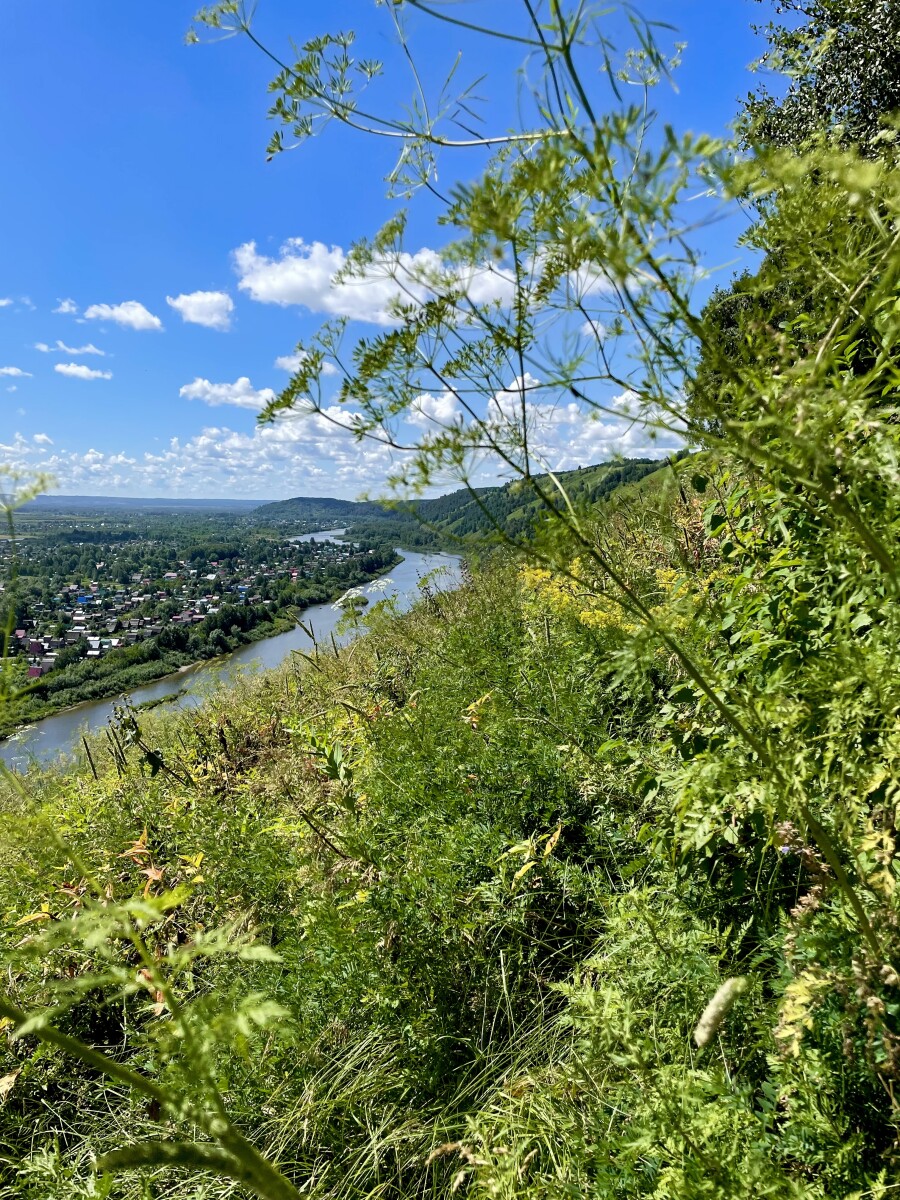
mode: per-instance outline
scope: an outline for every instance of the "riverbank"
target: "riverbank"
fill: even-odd
[[[286,631],[249,643],[225,655],[185,665],[144,684],[128,689],[129,699],[137,708],[148,702],[172,702],[178,707],[199,706],[213,688],[226,686],[243,671],[275,668],[296,652],[307,654],[318,645],[344,644],[356,634],[350,629],[340,629],[345,614],[335,610],[331,602],[310,606],[302,612],[302,624],[292,624]],[[83,733],[103,729],[122,693],[118,692],[112,696],[71,706],[20,728],[15,735],[0,741],[0,760],[7,766],[23,772],[33,764],[46,764],[77,751]],[[460,581],[460,560],[457,556],[400,551],[401,559],[377,585],[377,599],[392,600],[401,612],[410,608],[419,597],[420,579],[440,570],[440,588],[455,588]]]
[[[310,609],[333,602],[346,592],[348,584],[343,580],[338,588],[325,589],[302,608],[282,611],[246,630],[233,629],[224,639],[226,649],[199,656],[174,649],[161,649],[156,642],[143,644],[149,652],[158,652],[143,662],[128,661],[118,670],[102,670],[109,658],[88,665],[95,670],[100,669],[100,673],[44,698],[26,694],[23,700],[5,712],[0,711],[0,743],[49,718],[76,711],[84,706],[110,699],[227,657],[236,651],[291,631]],[[370,583],[394,570],[403,560],[403,553],[397,549],[391,562],[370,576],[361,572],[357,585]],[[316,537],[321,539],[336,531],[319,531],[300,540]],[[52,673],[44,678],[52,684],[56,682]]]
[[[76,701],[68,697],[69,688],[56,699],[42,700],[38,709],[29,708],[26,694],[24,715],[21,708],[16,707],[5,721],[0,713],[0,742],[50,717],[74,711],[95,702],[120,696],[139,687],[180,675],[204,664],[228,656],[219,654],[197,659],[178,651],[170,651],[147,663],[126,666],[120,671],[111,673],[93,682],[97,684],[96,688],[85,685],[79,690],[85,692]],[[234,650],[286,632],[296,623],[285,618],[276,618],[270,623],[258,626],[244,634]]]

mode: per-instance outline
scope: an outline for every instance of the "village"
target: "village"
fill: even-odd
[[[227,606],[263,610],[274,614],[309,597],[310,587],[333,579],[336,587],[346,581],[348,569],[376,572],[382,556],[376,548],[331,542],[301,541],[258,541],[236,552],[233,542],[221,558],[207,558],[195,549],[191,557],[173,559],[168,545],[160,555],[160,543],[153,538],[123,543],[67,540],[65,549],[83,558],[86,549],[94,559],[91,579],[54,577],[55,591],[28,589],[28,581],[56,564],[58,544],[24,543],[19,552],[23,601],[17,605],[15,628],[11,630],[10,653],[26,661],[28,679],[35,680],[85,659],[97,659],[170,632],[179,631],[182,644],[188,629],[203,625]],[[124,581],[123,564],[142,558],[147,560]],[[10,550],[0,545],[0,570]]]

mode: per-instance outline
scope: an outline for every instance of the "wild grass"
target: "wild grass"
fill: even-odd
[[[457,374],[462,395],[507,388],[510,346],[518,349],[522,421],[476,416],[420,443],[411,470],[414,484],[488,446],[532,489],[523,362],[534,346],[534,303],[572,314],[572,272],[607,263],[615,326],[631,321],[643,409],[682,420],[707,451],[636,487],[618,506],[558,505],[534,539],[488,561],[458,593],[428,591],[407,617],[375,605],[365,638],[213,696],[203,709],[164,715],[126,712],[91,745],[91,763],[4,779],[0,833],[1,1034],[0,1196],[37,1197],[433,1197],[462,1192],[500,1198],[886,1197],[895,1188],[900,1154],[900,914],[898,906],[900,471],[895,370],[900,346],[900,178],[892,150],[876,162],[828,145],[736,162],[689,138],[650,152],[627,189],[606,165],[644,132],[640,111],[578,127],[570,37],[564,28],[545,52],[559,85],[560,129],[521,156],[505,152],[453,206],[461,263],[512,242],[512,261],[549,264],[514,306],[459,310],[458,290],[397,314],[400,323],[360,350],[343,397],[359,400],[372,436],[429,389],[409,363]],[[725,343],[689,308],[696,261],[671,227],[676,196],[697,171],[759,208],[750,241],[766,258],[754,307]],[[334,329],[324,334],[275,408],[291,407],[338,346]],[[296,68],[305,88],[337,53],[337,83],[349,60],[327,39]],[[590,404],[550,345],[545,385]],[[789,271],[805,303],[785,310],[770,277]],[[696,356],[706,356],[716,387],[697,388]],[[210,20],[246,22],[243,7],[216,6]],[[601,343],[602,379],[621,385]],[[669,259],[654,230],[660,221],[675,249]],[[381,236],[379,254],[403,234],[399,224]]]
[[[891,1173],[897,1130],[891,1090],[889,961],[867,962],[851,906],[822,855],[790,821],[767,825],[764,775],[686,686],[679,660],[648,644],[596,583],[497,560],[456,593],[434,594],[406,617],[375,610],[364,639],[213,696],[202,710],[127,715],[114,735],[93,737],[90,765],[29,774],[18,791],[5,784],[0,885],[7,995],[32,1018],[4,1017],[1,1196],[278,1196],[212,1154],[231,1130],[303,1194],[332,1197],[448,1195],[454,1188],[500,1196],[774,1195],[825,1196],[876,1185]],[[750,633],[775,584],[763,568],[750,595],[702,513],[708,502],[687,476],[630,501],[596,532],[628,563],[632,581],[699,653],[714,654],[722,623],[740,597],[729,638]],[[881,944],[893,936],[880,840],[866,852],[838,807],[821,815],[870,861],[862,901]],[[704,1048],[694,1043],[695,1026],[721,984],[740,975],[747,983]],[[889,687],[876,670],[884,639],[874,631],[856,649],[855,678]],[[128,1150],[145,1142],[201,1147],[165,1164],[173,1149]],[[806,683],[803,714],[788,702],[786,720],[806,720],[815,691]],[[692,529],[701,553],[686,566],[679,546]],[[85,1045],[122,1069],[118,1077],[76,1048]],[[830,733],[847,748],[851,721]]]

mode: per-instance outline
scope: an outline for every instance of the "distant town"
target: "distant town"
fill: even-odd
[[[213,657],[293,625],[305,606],[339,598],[350,589],[365,585],[398,561],[393,547],[374,541],[295,540],[282,530],[273,535],[252,525],[240,514],[49,514],[23,519],[17,541],[0,540],[0,604],[5,610],[9,656],[25,695],[7,718],[0,735],[13,721],[30,720],[70,704],[121,692],[195,661]]]
[[[12,652],[26,655],[29,678],[35,678],[83,658],[100,658],[109,652],[162,634],[164,627],[178,626],[186,630],[219,613],[223,604],[274,607],[280,603],[270,595],[272,582],[289,581],[293,587],[339,566],[359,562],[362,556],[353,546],[331,543],[312,543],[274,546],[273,561],[251,566],[244,558],[212,559],[207,564],[209,571],[191,566],[184,560],[157,579],[138,570],[125,585],[109,577],[109,565],[103,561],[95,563],[95,580],[66,582],[49,600],[33,600],[27,606],[29,615],[20,617],[21,625],[13,631]],[[370,548],[363,553],[369,558],[377,552]]]

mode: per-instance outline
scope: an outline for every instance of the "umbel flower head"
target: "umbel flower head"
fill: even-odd
[[[359,599],[363,598],[363,589],[360,587],[352,587],[339,597],[332,606],[332,609],[336,611],[344,611],[354,605]]]

